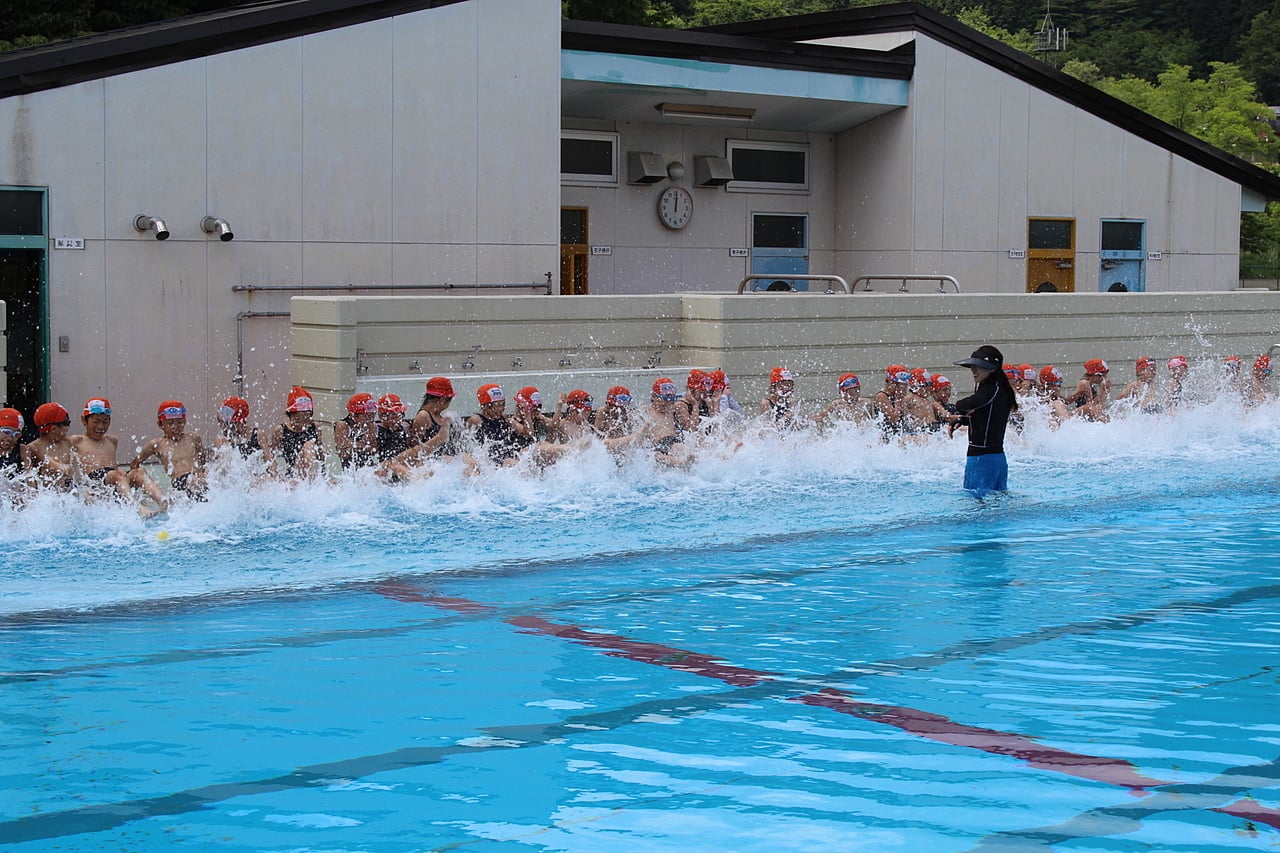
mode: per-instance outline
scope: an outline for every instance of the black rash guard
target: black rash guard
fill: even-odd
[[[957,401],[956,407],[961,416],[961,423],[968,425],[969,435],[968,456],[975,456],[1004,453],[1003,442],[1007,424],[1014,405],[1014,398],[999,382],[993,373],[979,384],[973,395]]]

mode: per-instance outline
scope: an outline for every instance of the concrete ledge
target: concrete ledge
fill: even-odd
[[[1014,363],[1055,364],[1071,377],[1086,358],[1103,357],[1121,368],[1140,355],[1219,359],[1228,354],[1253,356],[1280,342],[1280,292],[1254,288],[1223,292],[1026,294],[680,294],[600,297],[474,296],[293,298],[294,382],[341,396],[354,393],[358,379],[353,349],[361,350],[360,387],[373,393],[381,382],[408,389],[436,373],[477,385],[495,375],[512,385],[537,384],[548,399],[610,371],[644,371],[647,364],[721,367],[729,373],[740,401],[754,400],[764,393],[770,368],[784,364],[798,374],[800,391],[811,400],[829,397],[835,377],[848,370],[862,374],[868,390],[878,387],[884,365],[897,362],[955,374],[951,363],[982,343],[995,343]],[[406,380],[405,372],[414,361],[421,373]],[[595,396],[608,388],[586,387]],[[354,316],[355,348],[349,341]]]

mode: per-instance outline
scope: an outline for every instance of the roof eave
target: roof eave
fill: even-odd
[[[458,2],[462,0],[285,0],[230,8],[156,23],[75,38],[0,54],[0,98],[36,92],[325,31]]]
[[[920,4],[907,2],[774,19],[743,22],[698,30],[710,34],[793,41],[914,30],[999,69],[1176,154],[1259,193],[1269,200],[1280,201],[1280,177],[1164,122],[1096,88]]]

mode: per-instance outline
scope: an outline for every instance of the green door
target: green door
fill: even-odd
[[[35,435],[31,417],[35,408],[49,398],[49,347],[47,281],[47,253],[49,244],[47,234],[46,196],[44,188],[0,187],[0,300],[6,304],[6,382],[5,405],[19,409],[28,423],[26,441]]]

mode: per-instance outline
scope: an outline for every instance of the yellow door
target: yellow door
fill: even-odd
[[[1027,276],[1026,285],[1027,292],[1075,292],[1075,280],[1074,218],[1030,218],[1028,222]]]
[[[587,231],[587,208],[561,208],[561,242],[560,291],[561,295],[586,295],[589,291],[588,268],[589,255]]]

